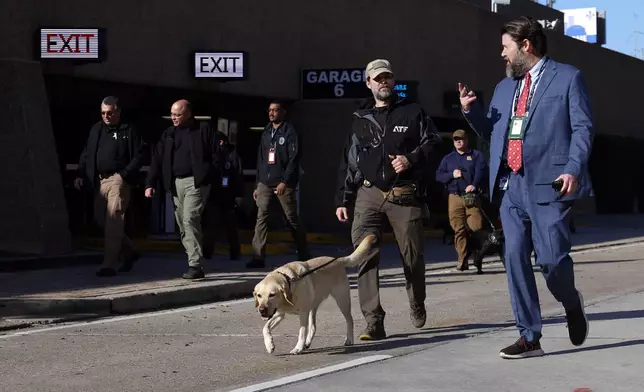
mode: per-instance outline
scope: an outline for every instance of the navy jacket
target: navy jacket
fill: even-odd
[[[274,187],[281,183],[286,183],[289,188],[295,188],[299,182],[300,166],[300,159],[299,136],[294,127],[291,123],[286,121],[275,131],[271,123],[267,124],[263,133],[258,147],[257,160],[257,170],[256,183],[262,183],[267,186]],[[275,164],[268,164],[268,153],[271,148],[275,148]]]
[[[472,148],[468,153],[461,154],[454,150],[443,158],[436,172],[436,180],[441,183],[445,184],[447,191],[451,194],[460,194],[465,193],[465,188],[469,185],[473,185],[478,189],[485,185],[488,167],[485,158],[481,152]],[[455,179],[452,172],[456,169],[462,170],[462,177]]]

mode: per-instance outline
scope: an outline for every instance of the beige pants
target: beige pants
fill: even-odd
[[[450,224],[454,232],[454,240],[455,248],[458,254],[458,268],[468,265],[467,258],[468,260],[467,227],[474,232],[481,230],[483,223],[482,216],[480,212],[478,203],[473,207],[467,208],[462,198],[458,195],[450,194],[448,198],[448,213]]]
[[[94,211],[95,219],[98,225],[104,229],[104,260],[102,268],[115,268],[118,264],[121,255],[127,257],[134,251],[133,242],[124,234],[125,219],[125,215],[131,196],[131,186],[124,181],[119,174],[115,174],[107,178],[100,179],[100,184],[97,195],[95,196]]]

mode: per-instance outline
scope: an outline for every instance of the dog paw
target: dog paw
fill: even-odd
[[[311,345],[311,342],[306,342],[304,346],[304,349],[309,349]]]
[[[349,338],[346,338],[344,342],[344,346],[352,346],[353,344],[353,339]]]
[[[290,354],[294,355],[298,355],[298,354],[302,353],[303,349],[298,347],[296,347],[290,351]]]
[[[275,349],[275,345],[271,342],[266,344],[265,343],[266,350],[269,354],[273,353]]]

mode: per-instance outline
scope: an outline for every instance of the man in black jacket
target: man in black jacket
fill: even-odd
[[[356,248],[366,235],[375,234],[380,241],[385,216],[389,221],[394,231],[403,261],[407,292],[411,308],[410,315],[413,325],[420,329],[426,322],[426,312],[424,302],[426,294],[425,287],[423,213],[419,192],[423,187],[422,183],[431,162],[429,158],[434,144],[439,140],[431,122],[419,105],[400,98],[394,93],[394,75],[389,61],[378,59],[369,63],[366,68],[366,82],[374,97],[368,105],[355,112],[352,131],[347,140],[339,172],[339,184],[336,199],[336,216],[341,223],[349,220],[348,208],[355,208],[352,227],[352,241]],[[376,340],[386,338],[384,323],[385,312],[380,303],[378,274],[379,254],[359,266],[358,290],[361,309],[367,323],[366,329],[360,336],[360,340]]]
[[[284,121],[286,112],[281,101],[272,101],[269,106],[268,113],[270,122],[265,128],[258,148],[257,163],[257,187],[253,193],[258,209],[256,224],[252,245],[254,255],[252,260],[247,263],[247,268],[262,268],[265,264],[265,247],[267,236],[269,203],[275,194],[278,198],[295,242],[299,260],[306,260],[310,258],[305,233],[298,216],[296,194],[300,168],[299,164],[300,156],[298,134],[291,123]]]
[[[118,98],[110,96],[104,99],[101,104],[102,121],[97,122],[90,130],[87,142],[79,160],[78,175],[75,181],[75,187],[80,190],[86,181],[95,193],[94,201],[94,217],[98,224],[104,229],[105,237],[104,247],[105,251],[103,264],[96,275],[103,277],[116,275],[116,266],[120,258],[124,262],[118,272],[129,272],[138,256],[132,242],[124,233],[125,214],[131,197],[132,185],[136,182],[144,157],[146,146],[133,125],[121,122],[121,109],[118,104]]]
[[[175,218],[180,231],[182,243],[188,256],[189,268],[183,275],[184,279],[204,278],[201,217],[218,167],[218,144],[216,136],[211,127],[205,122],[198,122],[193,118],[190,103],[186,100],[181,100],[174,103],[171,108],[171,119],[174,124],[163,132],[153,152],[146,184],[145,196],[149,198],[153,197],[160,174],[165,192],[172,192],[175,209]]]
[[[237,210],[241,207],[244,184],[242,163],[234,145],[230,144],[227,135],[217,131],[219,143],[220,177],[214,186],[205,210],[206,223],[204,229],[204,255],[207,259],[214,252],[216,228],[225,228],[229,246],[229,255],[231,260],[238,260],[241,253],[236,215]]]

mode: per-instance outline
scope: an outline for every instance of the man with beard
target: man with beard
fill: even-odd
[[[511,359],[544,355],[540,344],[542,325],[538,293],[530,257],[534,249],[549,290],[565,308],[569,337],[573,345],[580,346],[585,342],[588,331],[583,299],[575,287],[569,225],[571,208],[574,200],[591,194],[592,188],[588,170],[588,162],[594,132],[587,88],[580,71],[572,66],[556,62],[546,56],[547,42],[541,25],[532,18],[522,17],[506,24],[502,30],[502,56],[506,63],[507,78],[497,84],[487,115],[475,103],[477,96],[459,83],[462,111],[474,130],[482,137],[491,139],[490,168],[490,197],[501,196],[500,214],[505,234],[505,261],[511,302],[520,337],[515,343],[501,350],[500,357]]]
[[[410,304],[410,319],[416,328],[422,328],[426,321],[425,296],[424,234],[422,220],[423,215],[419,192],[429,164],[432,146],[440,139],[436,133],[430,120],[418,104],[399,98],[393,91],[395,83],[391,65],[388,60],[378,59],[369,63],[366,68],[366,84],[374,97],[353,114],[353,125],[343,152],[339,173],[339,181],[336,199],[336,217],[341,222],[347,222],[349,218],[348,208],[354,208],[351,234],[353,243],[356,248],[367,235],[375,234],[380,242],[382,228],[387,218],[393,229],[403,261],[407,292]],[[386,338],[384,323],[385,312],[380,304],[378,275],[379,253],[359,266],[358,290],[361,309],[367,323],[366,329],[360,336],[360,340],[377,340]]]
[[[296,188],[299,180],[300,158],[299,137],[292,123],[285,121],[286,111],[282,102],[274,99],[270,104],[268,110],[269,122],[266,126],[258,146],[256,188],[252,194],[258,209],[255,231],[252,242],[253,258],[246,264],[246,268],[263,268],[265,264],[265,247],[267,238],[269,207],[271,201],[275,196],[280,204],[285,216],[296,246],[299,260],[306,260],[310,259],[305,232],[301,224],[298,214]]]

